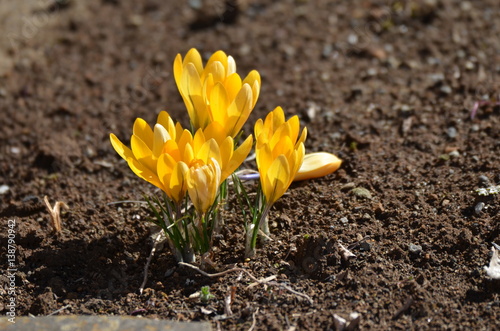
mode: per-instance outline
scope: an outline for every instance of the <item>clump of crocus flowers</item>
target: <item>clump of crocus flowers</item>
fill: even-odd
[[[157,187],[163,192],[162,198],[147,196],[147,201],[154,215],[152,221],[162,228],[166,235],[170,248],[178,261],[193,262],[198,255],[204,257],[211,252],[214,236],[223,224],[220,213],[222,205],[228,202],[228,181],[235,186],[235,194],[246,219],[243,225],[246,235],[245,257],[251,257],[255,255],[258,234],[261,230],[264,238],[269,236],[268,217],[272,206],[288,189],[294,180],[304,180],[324,176],[338,169],[342,161],[334,155],[324,152],[306,154],[304,144],[307,134],[306,128],[300,130],[299,118],[294,116],[286,120],[283,109],[278,107],[268,114],[264,120],[259,119],[254,125],[254,136],[250,135],[244,139],[242,130],[259,97],[261,82],[259,73],[253,69],[243,80],[236,72],[235,60],[221,51],[215,52],[204,66],[200,53],[192,48],[183,58],[179,53],[175,59],[173,68],[176,84],[183,99],[190,119],[191,130],[185,129],[165,111],[161,111],[153,128],[140,118],[135,121],[130,142],[130,148],[123,144],[114,134],[110,135],[111,144],[136,175]],[[236,172],[248,156],[254,145],[259,181],[255,202],[251,201],[242,180]]]

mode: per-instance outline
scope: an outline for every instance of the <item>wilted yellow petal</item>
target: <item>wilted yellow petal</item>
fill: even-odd
[[[298,181],[316,178],[325,176],[337,170],[340,166],[342,162],[338,157],[332,154],[324,152],[319,152],[315,153],[305,154],[302,165],[296,175],[293,181]]]

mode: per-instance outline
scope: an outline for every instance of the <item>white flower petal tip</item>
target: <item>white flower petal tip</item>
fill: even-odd
[[[493,254],[488,267],[485,266],[484,268],[486,272],[487,276],[488,276],[493,279],[497,279],[496,280],[500,279],[500,261],[499,254],[500,246],[493,243],[493,245],[492,250]]]
[[[305,154],[302,165],[296,175],[293,181],[299,181],[321,177],[325,176],[332,173],[337,170],[340,166],[343,161],[331,153],[321,152]]]

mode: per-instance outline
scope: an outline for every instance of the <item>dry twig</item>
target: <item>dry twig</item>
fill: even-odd
[[[142,294],[147,281],[148,275],[148,270],[152,259],[157,248],[158,243],[160,242],[160,237],[161,239],[162,232],[159,232],[154,241],[153,246],[153,247],[149,256],[146,264],[144,270],[144,276],[143,281],[139,289],[140,296]]]
[[[298,292],[294,290],[290,287],[284,284],[270,281],[262,280],[258,279],[245,269],[237,267],[220,272],[212,274],[210,274],[191,264],[183,262],[179,262],[179,265],[183,265],[191,268],[197,271],[203,275],[210,278],[222,276],[232,272],[243,272],[252,280],[257,283],[262,284],[279,287],[284,289],[300,297],[307,299],[311,306],[314,302],[311,297],[305,294]]]
[[[61,226],[61,219],[60,215],[61,207],[66,208],[64,209],[69,209],[69,208],[66,203],[65,203],[61,201],[57,201],[53,208],[50,204],[47,196],[45,196],[44,199],[45,204],[50,216],[53,228],[57,233],[61,232],[62,227]]]
[[[252,324],[250,328],[249,327],[248,331],[253,331],[254,327],[255,329],[256,323],[256,314],[258,313],[259,309],[258,307],[255,312],[252,315]]]

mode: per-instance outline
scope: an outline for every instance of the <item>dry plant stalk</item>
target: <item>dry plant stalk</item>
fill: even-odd
[[[47,196],[45,196],[44,199],[45,204],[50,216],[52,224],[53,227],[55,232],[57,233],[61,232],[62,227],[61,226],[61,219],[60,215],[61,207],[65,208],[65,209],[69,210],[69,208],[67,204],[61,201],[56,201],[54,207],[51,206]]]
[[[269,281],[265,279],[258,279],[254,276],[248,271],[242,268],[237,267],[226,270],[221,272],[210,274],[191,264],[182,262],[180,262],[177,264],[189,267],[197,271],[203,275],[210,278],[215,277],[219,277],[227,274],[233,272],[242,272],[246,274],[250,279],[257,283],[271,286],[275,286],[286,290],[300,297],[305,298],[311,305],[315,302],[307,295],[294,290],[290,287],[284,284],[272,281]]]

